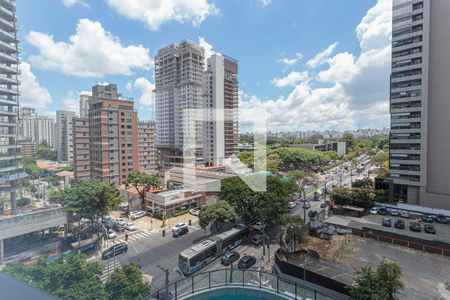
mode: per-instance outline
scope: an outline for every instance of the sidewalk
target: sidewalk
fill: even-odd
[[[134,220],[132,220],[125,216],[120,216],[121,211],[116,211],[111,213],[112,218],[117,218],[121,217],[133,223],[141,230],[146,232],[159,233],[164,229],[169,230],[176,224],[180,223],[184,223],[189,224],[189,220],[191,220],[191,225],[197,225],[199,221],[197,216],[194,216],[188,213],[180,216],[169,218],[165,221],[165,225],[163,229],[162,224],[163,224],[162,220],[161,220],[147,216]]]

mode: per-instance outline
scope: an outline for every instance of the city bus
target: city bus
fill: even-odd
[[[248,235],[249,231],[248,227],[242,224],[241,224],[229,230],[214,236],[208,238],[199,243],[192,246],[180,253],[179,258],[179,269],[185,274],[192,274],[205,266],[215,259],[221,256],[225,253],[240,245]]]

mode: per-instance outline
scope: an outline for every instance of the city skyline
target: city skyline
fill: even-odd
[[[49,10],[60,15],[56,19],[26,16],[34,10],[29,9],[30,2],[25,1],[17,3],[21,28],[22,66],[23,92],[21,98],[22,106],[37,107],[39,114],[53,117],[56,110],[78,110],[79,94],[98,82],[115,82],[125,96],[133,97],[141,119],[154,119],[154,112],[150,108],[153,103],[154,75],[154,59],[158,49],[168,44],[187,38],[205,48],[205,58],[216,52],[236,58],[240,65],[240,108],[261,107],[269,113],[268,127],[273,130],[356,129],[360,127],[387,127],[389,123],[389,93],[391,6],[388,0],[371,1],[355,4],[345,0],[338,4],[321,1],[312,3],[250,0],[241,5],[242,11],[233,10],[233,3],[206,0],[197,2],[191,9],[174,1],[173,7],[180,8],[161,17],[151,16],[145,20],[131,8],[125,7],[118,10],[119,1],[88,3],[76,1],[44,1],[37,9]],[[286,20],[279,20],[282,24],[272,28],[269,20],[280,17],[286,13]],[[97,37],[99,47],[91,43],[89,37],[93,35]],[[305,12],[305,18],[299,18],[290,11]],[[316,20],[319,16],[326,20],[319,24]],[[176,13],[186,12],[182,18]],[[233,25],[226,21],[233,17]],[[286,26],[280,34],[280,25]],[[143,4],[141,10],[150,9]],[[242,33],[235,32],[239,26]],[[60,26],[51,26],[57,21]],[[306,26],[313,21],[314,26]]]

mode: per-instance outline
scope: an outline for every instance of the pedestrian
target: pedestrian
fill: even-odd
[[[125,234],[125,241],[128,241],[128,234]]]

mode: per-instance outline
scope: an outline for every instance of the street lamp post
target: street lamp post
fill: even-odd
[[[166,291],[165,292],[167,300],[169,295],[168,289],[169,283],[169,270],[167,269],[165,269],[158,264],[159,265],[155,266],[162,270],[165,274],[165,289]]]

